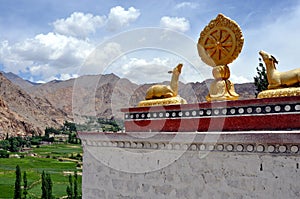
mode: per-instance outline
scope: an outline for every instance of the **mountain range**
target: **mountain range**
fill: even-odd
[[[0,139],[3,139],[8,133],[9,136],[26,135],[43,135],[45,127],[52,127],[57,128],[61,126],[64,121],[73,121],[76,123],[86,123],[85,117],[94,117],[123,119],[123,115],[120,111],[121,108],[135,106],[139,101],[143,100],[147,89],[154,84],[147,84],[139,85],[132,82],[125,78],[121,78],[113,74],[97,75],[87,75],[64,81],[59,81],[55,80],[44,84],[37,84],[23,79],[12,73],[6,73],[2,72],[0,76]],[[179,94],[190,103],[205,102],[205,97],[208,93],[208,86],[212,80],[207,80],[202,82],[188,83],[179,82]],[[253,83],[245,83],[243,84],[235,84],[235,88],[241,99],[255,98],[255,87]],[[170,82],[161,82],[167,86]]]

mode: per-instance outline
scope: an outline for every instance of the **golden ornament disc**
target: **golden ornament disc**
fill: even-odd
[[[200,34],[200,37],[198,43],[198,52],[202,60],[207,64],[211,66],[227,65],[235,60],[238,56],[241,51],[243,46],[244,40],[241,29],[238,24],[234,21],[227,17],[222,14],[220,14],[206,26]]]

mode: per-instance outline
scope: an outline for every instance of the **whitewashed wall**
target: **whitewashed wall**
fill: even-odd
[[[222,199],[229,198],[300,198],[300,173],[299,132],[285,133],[262,132],[258,133],[247,133],[223,135],[216,137],[203,137],[204,135],[195,134],[193,141],[181,140],[174,142],[174,135],[159,135],[149,138],[138,138],[126,135],[89,134],[84,132],[79,135],[83,141],[84,151],[83,184],[83,198],[91,199],[95,198],[129,199],[136,198],[140,199],[149,198],[155,199],[164,198],[189,198],[218,198]],[[167,141],[168,136],[172,138]]]

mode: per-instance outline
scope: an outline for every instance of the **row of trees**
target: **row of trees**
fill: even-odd
[[[4,150],[14,152],[20,151],[22,148],[27,147],[31,147],[31,138],[27,137],[26,138],[18,137],[9,137],[7,136],[5,140],[1,140],[0,143],[0,148],[2,148]]]
[[[81,196],[78,191],[78,178],[77,171],[75,171],[74,176],[73,178],[72,175],[69,175],[69,185],[68,185],[66,190],[67,194],[67,198],[70,199],[77,199],[81,198]]]
[[[76,124],[71,122],[65,121],[62,127],[62,128],[57,129],[52,127],[47,127],[45,130],[45,135],[43,136],[25,137],[9,137],[7,133],[7,135],[5,140],[1,140],[0,143],[0,149],[7,151],[13,152],[17,152],[21,150],[26,147],[30,148],[33,145],[39,145],[42,141],[49,142],[54,142],[56,137],[52,135],[67,135],[68,137],[67,142],[69,143],[76,144],[80,144],[80,140],[77,136],[77,128]],[[97,118],[96,123],[97,123],[97,127],[102,129],[105,132],[117,132],[121,130],[121,122],[116,121],[114,118],[109,119],[101,118]],[[3,152],[5,151],[0,151],[0,158],[7,157],[7,153]],[[80,127],[83,130],[87,128],[85,125],[80,125]]]
[[[24,148],[29,148],[33,145],[40,145],[41,141],[50,142],[54,142],[55,138],[50,136],[50,134],[52,134],[56,135],[61,134],[68,135],[67,143],[71,143],[76,144],[80,144],[80,139],[77,138],[77,131],[75,123],[65,121],[63,127],[60,129],[56,129],[52,127],[47,127],[45,130],[45,134],[44,136],[24,137],[9,137],[8,134],[4,140],[0,140],[0,149],[4,149],[0,151],[0,158],[4,158],[8,157],[8,155],[7,151],[13,152],[17,152],[22,150]]]
[[[84,124],[80,124],[76,125],[77,129],[81,131],[95,131],[112,132],[117,132],[123,129],[123,122],[122,120],[118,120],[113,117],[111,118],[99,118],[91,116],[86,116],[85,118],[86,122]]]
[[[28,184],[26,171],[24,171],[23,178],[23,188],[22,185],[22,181],[21,170],[18,164],[16,167],[16,176],[14,192],[14,199],[26,199],[28,194]],[[52,193],[53,185],[50,174],[43,171],[41,177],[42,184],[41,188],[42,192],[41,198],[44,199],[54,199],[54,197]],[[69,185],[68,185],[66,190],[67,196],[68,199],[77,199],[81,198],[81,195],[78,190],[78,178],[77,171],[75,171],[74,176],[73,178],[72,175],[69,175]]]
[[[50,135],[67,135],[68,137],[68,138],[67,142],[69,143],[76,144],[80,144],[80,139],[77,138],[77,131],[76,124],[71,122],[65,121],[62,128],[58,129],[56,129],[52,127],[47,127],[45,130],[45,137],[51,142],[55,141],[55,137],[51,137]]]
[[[71,122],[65,121],[62,127],[63,128],[57,129],[56,129],[52,127],[46,127],[45,132],[45,136],[49,137],[49,135],[53,133],[54,134],[67,134],[75,132],[77,132],[76,124]]]
[[[22,189],[22,184],[21,170],[18,164],[16,167],[16,176],[14,192],[14,199],[26,199],[28,194],[28,184],[26,171],[24,171],[23,178],[23,187]],[[41,178],[42,182],[42,188],[41,186],[42,191],[42,195],[41,198],[44,199],[52,199],[54,198],[52,194],[52,187],[53,185],[50,174],[44,172],[43,170]]]
[[[37,136],[33,137],[8,137],[4,140],[0,140],[0,158],[4,158],[8,155],[7,151],[13,152],[17,152],[21,151],[25,148],[29,148],[33,145],[41,145],[39,144],[43,141],[51,142],[55,141],[53,139],[51,140],[48,138],[44,136]]]

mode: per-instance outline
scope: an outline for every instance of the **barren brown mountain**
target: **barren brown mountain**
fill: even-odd
[[[104,75],[92,75],[82,76],[78,78],[65,81],[54,81],[44,84],[33,86],[26,90],[34,96],[37,96],[49,100],[49,102],[65,112],[70,116],[76,117],[76,114],[90,116],[102,117],[109,118],[114,117],[119,119],[123,119],[123,115],[120,111],[121,108],[135,106],[139,101],[143,100],[147,89],[153,84],[138,85],[131,82],[127,79],[121,78],[113,74],[108,74]],[[207,80],[202,82],[190,83],[185,84],[180,81],[179,88],[179,94],[190,103],[205,102],[205,97],[208,93],[208,88],[212,80]],[[248,83],[244,84],[235,84],[236,91],[240,94],[240,99],[244,99],[255,98],[255,87],[253,83]],[[168,85],[169,81],[161,83]]]
[[[0,75],[0,110],[2,117],[0,121],[0,133],[8,132],[15,136],[18,133],[27,133],[34,132],[37,134],[42,134],[46,126],[57,127],[66,120],[70,121],[75,118],[75,122],[84,122],[80,116],[92,116],[104,118],[112,118],[123,119],[123,115],[120,111],[121,108],[134,106],[140,101],[144,99],[146,91],[152,84],[137,85],[124,78],[120,78],[114,74],[98,75],[87,75],[65,81],[53,81],[43,84],[35,84],[24,80],[12,74],[6,74],[10,81],[2,75]],[[180,82],[179,87],[179,94],[190,103],[205,102],[205,97],[208,93],[208,87],[212,80],[207,80],[202,82],[190,83],[185,84]],[[241,99],[255,98],[255,87],[253,83],[247,83],[245,84],[235,84],[235,88]],[[161,83],[168,85],[169,81]]]
[[[11,72],[5,73],[6,72],[2,72],[3,75],[13,83],[23,89],[26,90],[31,87],[35,85],[38,85],[38,83],[34,83],[27,80],[25,80],[21,78],[17,75]]]
[[[78,78],[65,81],[52,81],[48,83],[31,87],[27,91],[33,96],[44,98],[48,100],[52,104],[61,109],[70,116],[74,117],[78,114],[88,116],[92,116],[110,118],[113,116],[118,118],[122,118],[122,115],[119,110],[122,107],[127,107],[133,92],[138,86],[126,79],[120,78],[113,74],[109,74],[105,75],[92,75],[82,76]]]
[[[206,101],[205,97],[208,95],[209,89],[208,89],[210,85],[213,80],[209,79],[202,82],[190,83],[185,84],[181,82],[179,84],[179,92],[178,92],[180,96],[187,100],[188,103],[195,103],[204,102]],[[256,89],[254,84],[252,83],[246,83],[242,84],[235,84],[235,88],[237,93],[240,94],[240,98],[241,100],[255,98],[255,91]],[[135,91],[133,95],[136,98],[135,103],[131,103],[132,106],[136,105],[139,101],[144,100],[144,97],[146,93],[146,90],[154,84],[146,84],[139,86]],[[169,82],[164,82],[161,84],[169,85]]]
[[[7,79],[4,75],[0,73],[0,94],[1,100],[0,112],[1,116],[0,121],[0,137],[4,137],[8,132],[10,136],[14,136],[18,134],[26,135],[30,134],[34,134],[39,135],[43,134],[46,127],[58,127],[62,125],[64,121],[68,119],[67,115],[62,111],[54,107],[47,99],[39,97],[34,97],[30,95],[25,91],[18,86]]]

